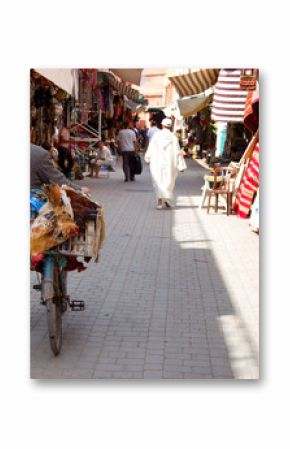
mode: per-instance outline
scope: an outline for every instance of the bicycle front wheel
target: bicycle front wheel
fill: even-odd
[[[53,272],[53,291],[54,293],[53,298],[46,300],[47,317],[49,337],[51,349],[56,357],[60,352],[62,344],[62,312],[63,314],[62,305],[62,296],[61,287],[60,272],[57,263],[54,263]]]

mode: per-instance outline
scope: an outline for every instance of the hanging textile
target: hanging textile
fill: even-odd
[[[250,131],[254,133],[258,129],[259,125],[259,88],[257,85],[257,89],[254,91],[249,91],[247,97],[245,106],[244,117],[244,124]]]
[[[217,124],[217,128],[216,147],[215,156],[218,158],[223,156],[224,152],[227,135],[227,123],[219,122]]]
[[[114,109],[113,98],[112,91],[113,90],[109,89],[108,107],[109,114],[109,118],[113,118],[114,116]]]
[[[233,209],[240,218],[248,218],[255,194],[259,187],[259,143],[257,143],[254,150],[247,169],[246,170],[238,191]]]
[[[240,89],[240,81],[241,69],[221,69],[218,78],[217,83],[214,88],[214,94],[211,118],[217,122],[243,122],[244,118],[245,105],[248,93],[248,91]]]

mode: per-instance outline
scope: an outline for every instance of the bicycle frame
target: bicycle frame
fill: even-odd
[[[46,252],[44,263],[43,275],[42,280],[42,299],[45,303],[48,300],[53,299],[56,293],[54,290],[54,264],[58,263],[55,255]],[[67,271],[61,269],[60,276],[60,286],[61,292],[59,292],[64,299],[67,295]]]
[[[46,253],[45,255],[42,279],[42,300],[46,307],[47,311],[48,329],[51,349],[56,357],[59,353],[62,345],[62,315],[66,310],[69,299],[65,294],[66,290],[66,272],[60,268],[57,257],[55,254]]]
[[[43,274],[42,283],[42,299],[45,303],[48,300],[53,299],[54,295],[53,275],[54,267],[55,259],[54,261],[54,256],[50,254],[45,255]]]

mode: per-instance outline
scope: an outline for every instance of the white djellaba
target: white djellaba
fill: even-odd
[[[171,201],[173,197],[173,192],[177,175],[179,171],[183,171],[187,168],[184,160],[182,151],[181,151],[177,137],[167,128],[171,125],[171,119],[164,119],[162,123],[163,129],[159,132],[154,134],[149,145],[144,157],[145,161],[150,164],[150,170],[154,189],[158,200],[162,199],[164,201],[168,200]]]

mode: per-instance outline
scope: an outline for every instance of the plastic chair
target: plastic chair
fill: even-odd
[[[204,184],[202,188],[201,187],[202,192],[199,208],[202,209],[205,203],[207,197],[209,193],[212,189],[214,178],[213,173],[204,176]],[[222,180],[222,178],[219,179]],[[211,171],[213,171],[212,169]]]

